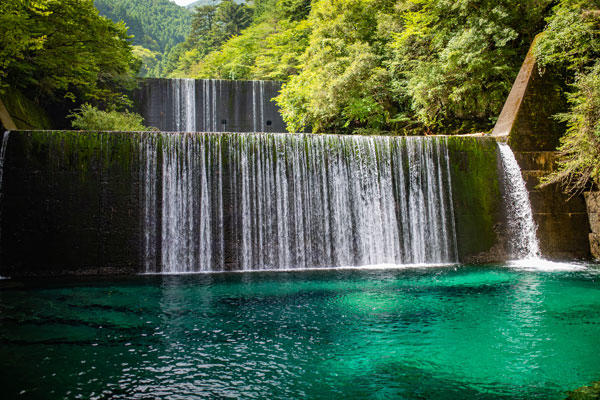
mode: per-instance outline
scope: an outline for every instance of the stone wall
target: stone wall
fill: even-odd
[[[590,249],[592,255],[596,260],[600,259],[600,192],[594,190],[594,192],[585,192],[585,198],[591,231],[589,235]]]
[[[532,207],[533,216],[538,228],[538,237],[541,252],[544,257],[567,260],[578,259],[588,259],[590,255],[588,236],[589,229],[588,216],[583,196],[579,195],[571,197],[567,195],[561,190],[560,186],[556,184],[540,187],[540,178],[554,170],[557,153],[549,151],[526,151],[524,152],[515,152],[515,156],[521,168],[523,177],[526,183]]]
[[[492,134],[497,140],[507,140],[521,168],[529,193],[535,221],[538,227],[537,234],[543,257],[555,259],[586,259],[590,257],[588,237],[589,227],[583,196],[570,197],[564,194],[558,185],[540,187],[540,178],[546,175],[555,168],[556,155],[555,151],[566,128],[553,117],[558,113],[564,112],[567,108],[564,86],[565,79],[556,71],[548,69],[542,73],[536,64],[533,49],[535,45],[535,40],[518,75]]]

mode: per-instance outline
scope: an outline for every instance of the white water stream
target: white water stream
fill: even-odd
[[[529,197],[525,182],[522,176],[520,168],[510,147],[505,143],[498,143],[498,146],[503,168],[507,213],[508,234],[511,256],[515,259],[524,259],[539,258],[540,254],[539,245],[536,234],[537,228],[533,218],[533,214]]]
[[[290,134],[200,134],[158,133],[143,137],[141,179],[144,183],[141,195],[144,219],[144,248],[146,271],[169,273],[232,270],[274,270],[390,264],[440,264],[458,261],[448,153],[445,138],[401,138]]]
[[[505,203],[507,210],[508,237],[512,260],[507,264],[514,268],[533,271],[573,271],[587,268],[585,264],[577,263],[556,262],[547,260],[542,258],[536,233],[537,227],[534,221],[533,214],[528,192],[520,168],[510,147],[504,143],[498,143],[503,169],[505,189]]]

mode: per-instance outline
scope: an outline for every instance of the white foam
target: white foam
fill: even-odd
[[[351,270],[395,270],[412,269],[435,268],[443,268],[457,265],[453,263],[435,263],[433,264],[379,264],[359,266],[318,267],[310,268],[269,269],[254,269],[244,270],[222,271],[200,271],[178,272],[157,272],[141,273],[138,275],[186,275],[209,274],[237,273],[286,272],[324,271]]]
[[[570,262],[557,262],[535,257],[531,258],[527,258],[519,260],[509,261],[507,264],[508,267],[521,270],[530,271],[552,272],[559,271],[579,271],[587,269],[587,265],[582,263]]]
[[[504,177],[505,193],[505,205],[507,212],[508,239],[510,244],[510,252],[512,257],[517,257],[523,259],[536,259],[540,254],[539,244],[536,235],[537,227],[533,218],[533,213],[528,193],[525,182],[522,176],[520,168],[510,147],[504,143],[498,143],[499,152],[502,160]]]

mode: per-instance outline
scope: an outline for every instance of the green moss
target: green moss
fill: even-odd
[[[101,171],[105,173],[112,171],[117,171],[121,172],[130,170],[139,153],[137,144],[139,133],[117,132],[45,131],[27,131],[11,136],[11,143],[19,140],[24,148],[24,153],[30,162],[39,162],[41,166],[55,171],[64,170],[78,171],[81,180],[85,181],[89,175],[95,171]]]
[[[585,386],[577,389],[573,391],[567,393],[566,400],[595,400],[600,399],[600,381],[592,383],[593,384],[589,386]]]
[[[52,123],[44,111],[36,104],[27,98],[19,91],[12,88],[8,88],[6,94],[2,96],[2,100],[6,107],[10,115],[18,129],[26,130],[33,129],[52,129]]]
[[[448,147],[451,166],[451,173],[459,257],[464,261],[490,250],[498,241],[498,235],[494,226],[501,220],[502,209],[498,170],[497,147],[495,140],[486,138],[464,137],[448,137]]]

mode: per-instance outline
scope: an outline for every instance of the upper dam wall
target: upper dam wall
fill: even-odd
[[[140,81],[140,86],[133,94],[135,108],[144,118],[147,125],[157,128],[161,131],[210,132],[287,132],[277,105],[273,100],[278,94],[281,88],[281,82],[273,81],[249,81],[170,79],[147,78]]]

